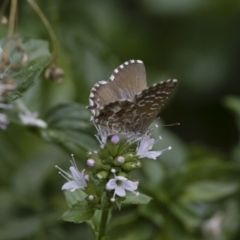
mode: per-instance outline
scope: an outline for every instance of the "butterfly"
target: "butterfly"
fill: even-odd
[[[139,60],[131,60],[125,62],[114,70],[108,81],[100,81],[94,85],[91,90],[89,100],[90,104],[87,108],[91,110],[92,114],[91,120],[97,128],[100,135],[126,134],[131,135],[138,134],[142,135],[146,133],[150,124],[156,119],[163,107],[175,89],[177,83],[176,79],[159,82],[147,88],[146,73],[143,62]]]

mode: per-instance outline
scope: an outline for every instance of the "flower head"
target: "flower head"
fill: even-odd
[[[162,154],[162,152],[166,150],[170,150],[172,148],[170,147],[169,147],[166,149],[159,151],[150,151],[155,143],[156,143],[156,141],[148,136],[143,136],[141,140],[137,149],[137,156],[139,156],[139,158],[145,158],[155,159]]]
[[[109,190],[114,190],[114,194],[110,201],[114,202],[115,200],[115,195],[117,195],[121,197],[124,197],[126,194],[126,190],[134,193],[137,195],[139,195],[139,193],[134,190],[137,190],[139,182],[135,182],[131,181],[126,178],[122,176],[116,176],[116,170],[114,169],[112,169],[112,173],[114,174],[114,178],[109,180],[107,184],[106,185],[106,189]]]
[[[37,112],[33,113],[29,111],[28,111],[24,113],[20,113],[19,116],[19,117],[21,121],[24,125],[36,126],[41,128],[45,128],[47,127],[47,123],[42,120],[37,118],[38,117],[38,113]]]
[[[68,173],[63,170],[57,166],[55,167],[58,168],[60,170],[59,174],[60,174],[69,182],[65,183],[62,187],[62,190],[69,190],[73,192],[74,191],[77,189],[85,189],[85,188],[87,185],[88,175],[84,175],[84,169],[81,173],[78,169],[72,154],[72,160],[70,161],[72,165],[69,169],[70,169],[71,174]]]

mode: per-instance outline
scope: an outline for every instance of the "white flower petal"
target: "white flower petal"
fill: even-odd
[[[115,193],[115,194],[121,197],[124,197],[126,195],[126,191],[125,190],[122,186],[117,186],[116,184]]]
[[[69,190],[73,191],[77,189],[82,188],[74,181],[70,181],[66,183],[62,186],[62,190]]]
[[[46,128],[47,126],[46,122],[43,121],[43,120],[36,118],[38,117],[38,113],[37,112],[33,113],[28,111],[29,112],[21,113],[20,112],[19,117],[22,123],[26,125],[35,126],[42,128]]]
[[[82,189],[84,190],[87,186],[87,182],[85,177],[88,175],[85,176],[84,173],[85,170],[84,169],[81,173],[78,169],[73,156],[72,154],[72,161],[71,159],[72,166],[68,169],[70,169],[71,174],[68,173],[63,170],[57,166],[55,167],[61,171],[59,172],[64,178],[68,180],[69,181],[62,186],[62,190],[69,189],[67,190],[73,191],[77,189]]]
[[[116,179],[110,179],[107,184],[106,187],[107,190],[111,190],[116,188],[117,184],[116,186]]]
[[[129,191],[133,191],[137,189],[138,187],[138,182],[134,182],[129,180],[125,181],[122,182],[122,187],[127,190]]]
[[[78,171],[78,169],[72,166],[71,165],[70,169],[72,176],[72,177],[77,184],[83,188],[87,186],[86,180],[83,173],[84,171],[82,173]]]
[[[113,199],[115,198],[115,195],[117,195],[121,197],[124,197],[126,194],[126,190],[134,192],[138,187],[138,182],[134,182],[129,180],[125,177],[121,176],[116,176],[114,171],[114,179],[110,179],[106,185],[106,189],[111,190],[115,189]]]
[[[141,153],[141,157],[140,155],[139,158],[143,158],[147,157],[145,158],[155,159],[162,154],[162,151],[148,151],[150,152],[146,152],[142,154]]]
[[[154,160],[159,156],[161,155],[164,150],[158,151],[150,151],[155,143],[156,141],[148,136],[143,136],[139,144],[139,147],[137,149],[137,156],[140,158],[147,158],[154,159]]]

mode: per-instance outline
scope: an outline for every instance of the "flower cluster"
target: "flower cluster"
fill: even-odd
[[[71,174],[68,173],[56,166],[60,170],[60,174],[68,181],[63,185],[62,190],[67,190],[74,191],[77,189],[81,189],[88,195],[87,199],[88,201],[99,200],[98,204],[102,206],[101,199],[105,195],[107,199],[104,204],[110,204],[118,200],[120,203],[126,196],[127,191],[134,193],[137,197],[139,194],[137,190],[139,182],[135,179],[131,178],[130,172],[142,166],[140,159],[144,158],[155,159],[162,154],[163,151],[172,149],[170,147],[160,151],[153,151],[151,150],[156,141],[148,135],[146,133],[138,142],[122,139],[117,135],[113,135],[110,139],[105,137],[99,138],[100,144],[100,151],[88,152],[88,158],[86,162],[86,168],[81,173],[78,169],[73,157],[72,157],[70,170]]]
[[[0,110],[7,110],[12,108],[12,105],[8,104],[5,102],[8,92],[14,89],[15,87],[15,86],[14,82],[10,80],[5,78],[6,77],[6,73],[8,70],[10,66],[10,64],[8,56],[6,54],[5,55],[0,45]],[[0,115],[0,129],[4,130],[6,129],[8,124],[9,124],[9,120],[8,117],[5,112],[1,112]]]

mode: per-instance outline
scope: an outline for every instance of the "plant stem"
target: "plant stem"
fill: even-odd
[[[48,20],[40,8],[34,0],[27,0],[28,2],[38,15],[42,21],[46,28],[49,34],[53,44],[53,48],[52,61],[54,64],[57,60],[59,50],[57,37]]]
[[[17,10],[17,1],[19,0],[13,0],[11,1],[10,14],[9,20],[8,35],[8,39],[5,47],[5,51],[6,55],[9,55],[11,47],[11,40],[9,40],[13,37],[14,33],[14,29],[16,16]]]
[[[104,209],[103,208],[102,213],[100,225],[98,237],[98,240],[102,240],[100,239],[105,236],[105,234],[107,223],[109,213],[110,209],[108,208]]]
[[[10,14],[9,23],[8,34],[8,38],[11,38],[13,36],[14,32],[14,27],[16,14],[17,8],[17,0],[12,0],[11,3]]]

